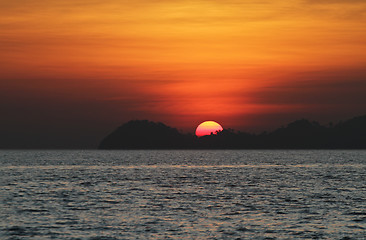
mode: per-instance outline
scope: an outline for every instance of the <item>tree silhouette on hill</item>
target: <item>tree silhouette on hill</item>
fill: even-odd
[[[237,132],[231,129],[225,129],[215,134],[204,136],[199,138],[191,134],[183,134],[176,129],[168,126],[162,123],[145,120],[138,120],[130,121],[122,125],[102,140],[99,146],[100,149],[366,149],[366,115],[333,125],[323,126],[316,122],[303,119],[295,121],[270,133],[265,133],[257,135],[243,132]]]
[[[134,120],[122,125],[104,139],[100,144],[99,148],[104,149],[159,149],[164,148],[168,149],[173,148],[188,148],[191,141],[190,136],[179,133],[177,129],[172,128],[162,123],[157,123],[146,120]]]

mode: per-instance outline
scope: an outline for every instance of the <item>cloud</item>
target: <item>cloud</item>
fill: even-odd
[[[298,73],[279,83],[258,89],[250,93],[251,97],[249,98],[253,103],[262,104],[292,105],[296,106],[300,105],[312,107],[319,106],[331,106],[338,107],[340,112],[348,109],[366,109],[366,105],[364,93],[366,90],[366,71],[362,69],[349,69],[337,70],[328,70]]]

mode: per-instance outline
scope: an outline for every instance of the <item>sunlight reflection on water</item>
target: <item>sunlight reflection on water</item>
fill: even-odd
[[[346,237],[359,239],[365,236],[366,227],[366,151],[0,151],[1,207],[1,239],[47,239],[51,238],[72,239],[129,239],[164,238],[179,239],[186,238],[213,239],[253,239],[286,238],[307,239],[312,238],[339,239]]]

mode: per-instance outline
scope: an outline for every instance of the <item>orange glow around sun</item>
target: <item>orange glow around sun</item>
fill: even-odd
[[[212,134],[212,133],[215,134],[219,131],[222,131],[223,129],[221,125],[214,121],[205,121],[198,126],[196,130],[196,136],[200,137]]]
[[[0,96],[1,126],[12,123],[15,129],[25,113],[14,109],[25,109],[35,119],[32,123],[43,128],[43,122],[69,119],[71,125],[76,124],[75,118],[83,127],[85,122],[103,127],[135,119],[147,119],[164,123],[192,133],[196,123],[209,116],[222,122],[228,127],[239,130],[264,130],[298,118],[323,116],[324,121],[349,117],[364,111],[365,107],[364,99],[366,72],[366,1],[317,0],[255,0],[251,1],[229,0],[137,0],[110,0],[100,1],[80,0],[50,1],[42,0],[12,1],[0,0]],[[4,108],[8,111],[9,118],[5,120]]]

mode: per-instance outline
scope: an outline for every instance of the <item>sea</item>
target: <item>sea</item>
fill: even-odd
[[[89,240],[116,239],[344,239],[366,239],[366,150],[136,150],[132,151],[114,150],[0,150],[0,239],[85,239]]]

